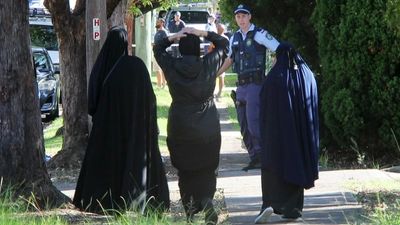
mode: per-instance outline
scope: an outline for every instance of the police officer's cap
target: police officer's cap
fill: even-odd
[[[235,8],[234,13],[235,14],[240,13],[251,14],[251,11],[249,7],[243,4],[240,4]]]

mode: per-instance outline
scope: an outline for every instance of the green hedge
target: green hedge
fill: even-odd
[[[324,135],[325,139],[347,148],[351,143],[351,137],[357,142],[361,150],[377,156],[382,154],[382,150],[389,152],[399,151],[394,137],[400,138],[400,42],[398,26],[394,21],[398,20],[398,16],[393,16],[393,12],[399,9],[399,0],[366,0],[362,1],[350,0],[319,0],[316,6],[313,17],[318,36],[318,45],[322,68],[322,77],[320,87],[322,117],[327,129]]]

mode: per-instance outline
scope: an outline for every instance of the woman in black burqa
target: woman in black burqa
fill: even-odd
[[[188,220],[190,221],[195,213],[204,210],[206,214],[206,224],[215,224],[218,218],[212,204],[212,200],[216,189],[216,170],[218,166],[221,140],[219,117],[213,98],[213,94],[216,83],[216,75],[226,56],[228,43],[227,39],[213,32],[202,31],[192,28],[183,28],[180,32],[165,38],[155,44],[154,51],[155,57],[165,74],[172,100],[169,112],[167,131],[167,143],[173,165],[178,170],[180,194]],[[201,58],[200,53],[200,42],[199,35],[214,43],[215,49]],[[166,48],[180,38],[179,47],[182,58],[174,58],[166,52]]]
[[[113,27],[110,31],[92,70],[89,83],[89,113],[92,117],[93,124],[85,156],[80,173],[73,202],[75,206],[82,210],[93,212],[102,212],[109,209],[124,210],[131,206],[131,203],[136,203],[143,207],[144,202],[160,210],[169,208],[169,192],[164,168],[158,146],[158,135],[156,119],[156,99],[152,88],[148,71],[142,60],[133,56],[128,56],[127,46],[127,33],[123,28]]]
[[[262,142],[262,183],[263,205],[260,215],[256,219],[255,223],[265,223],[272,212],[282,214],[282,218],[295,219],[302,216],[304,196],[304,189],[308,189],[314,186],[314,182],[318,177],[319,132],[318,99],[317,86],[314,75],[307,65],[291,44],[283,42],[276,49],[276,63],[268,74],[260,92],[261,104],[260,110]]]

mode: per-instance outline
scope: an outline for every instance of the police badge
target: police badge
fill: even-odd
[[[252,39],[248,39],[246,42],[247,47],[248,46],[251,46],[252,44]]]

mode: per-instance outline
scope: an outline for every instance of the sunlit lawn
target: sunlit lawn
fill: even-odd
[[[159,129],[159,143],[160,151],[163,153],[167,153],[168,151],[166,143],[167,131],[167,125],[168,113],[169,107],[172,101],[168,90],[168,86],[167,86],[163,88],[158,88],[156,84],[156,77],[153,75],[151,78],[153,86],[153,89],[157,99],[157,121]]]
[[[60,150],[61,150],[62,145],[63,137],[62,135],[56,135],[57,130],[63,126],[63,121],[62,117],[58,117],[60,118],[55,119],[50,125],[45,128],[44,132],[45,146],[46,154],[52,156],[53,156]]]
[[[222,96],[221,101],[224,102],[227,106],[228,116],[229,114],[229,120],[235,130],[238,131],[240,130],[240,127],[238,123],[236,110],[235,107],[234,103],[230,96],[231,92],[232,89],[236,89],[236,87],[237,75],[233,73],[226,73],[224,81],[226,89],[223,93]]]

